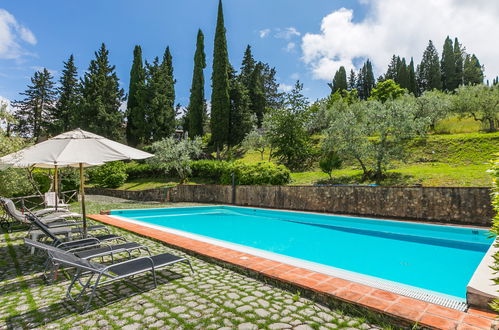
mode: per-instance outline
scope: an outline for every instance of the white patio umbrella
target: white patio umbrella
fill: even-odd
[[[55,183],[56,201],[58,192],[57,183],[57,167],[78,167],[80,171],[80,184],[84,234],[86,235],[86,220],[85,201],[83,168],[92,166],[101,165],[107,162],[120,160],[143,159],[154,156],[152,154],[133,148],[80,129],[74,130],[61,134],[45,141],[19,151],[0,158],[0,169],[11,167],[19,167],[23,168],[30,167],[51,168],[55,168]]]

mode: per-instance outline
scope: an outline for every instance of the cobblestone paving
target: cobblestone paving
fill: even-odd
[[[188,256],[196,272],[193,276],[186,265],[180,264],[158,271],[158,288],[152,289],[152,277],[148,274],[126,281],[115,282],[99,288],[97,297],[90,311],[85,314],[79,313],[79,306],[64,299],[71,271],[64,271],[57,281],[49,285],[41,277],[44,257],[40,255],[32,256],[24,245],[22,239],[27,232],[3,233],[0,240],[0,329],[9,328],[105,328],[137,329],[144,328],[173,329],[330,329],[346,328],[365,329],[380,329],[362,318],[350,316],[348,312],[330,309],[294,294],[207,262]],[[149,247],[153,253],[169,252],[180,256],[184,253],[168,248],[163,244],[114,228],[113,232],[124,236],[130,241],[136,241]]]

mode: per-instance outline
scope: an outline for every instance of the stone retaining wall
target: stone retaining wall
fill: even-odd
[[[369,216],[456,223],[488,226],[494,214],[491,205],[490,188],[456,187],[381,187],[359,186],[237,186],[234,193],[231,186],[221,185],[180,185],[176,187],[156,189],[141,191],[126,191],[90,188],[86,190],[90,194],[99,194],[135,200],[232,204],[234,199],[236,205],[270,208],[299,210]]]

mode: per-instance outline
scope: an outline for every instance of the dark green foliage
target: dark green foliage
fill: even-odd
[[[397,69],[400,59],[398,56],[394,55],[393,55],[388,67],[387,71],[384,76],[385,81],[387,79],[391,79],[395,81],[397,80]]]
[[[459,42],[457,36],[454,41],[454,50],[455,66],[456,72],[455,76],[457,84],[457,86],[463,84],[463,76],[464,54],[464,50],[460,43]]]
[[[356,77],[355,73],[353,69],[351,69],[350,72],[348,79],[348,90],[350,91],[356,88]]]
[[[240,70],[240,77],[241,81],[245,87],[246,87],[249,91],[253,73],[255,69],[256,63],[251,51],[251,46],[247,45],[243,58],[242,63]]]
[[[161,168],[152,164],[146,163],[140,163],[132,161],[126,164],[126,174],[128,175],[128,179],[147,178],[155,178],[163,176],[165,171]]]
[[[146,73],[143,64],[141,47],[137,44],[134,49],[134,57],[130,75],[129,91],[127,103],[127,116],[126,137],[129,145],[135,146],[142,144],[146,141],[146,133],[148,130],[146,119],[146,115],[144,109],[141,105],[139,98],[140,96],[138,92],[141,87],[145,84]]]
[[[254,66],[253,71],[250,76],[249,84],[247,88],[249,96],[250,105],[250,109],[251,113],[255,115],[257,119],[257,126],[261,127],[266,106],[266,99],[264,87],[264,78],[262,72],[264,65],[260,62]],[[241,78],[244,78],[241,71]]]
[[[128,176],[126,173],[126,166],[124,162],[120,161],[116,161],[114,162],[109,162],[92,170],[88,172],[90,177],[90,181],[94,183],[96,186],[104,188],[116,188],[120,186],[125,183]]]
[[[58,94],[58,100],[54,108],[51,109],[52,111],[51,115],[52,121],[50,129],[51,134],[55,135],[74,129],[78,127],[78,123],[77,123],[80,98],[80,88],[78,80],[78,74],[77,69],[74,63],[74,57],[72,54],[66,63],[64,61],[64,68],[60,80],[60,86],[57,90]]]
[[[359,73],[357,77],[357,86],[358,94],[360,98],[365,100],[370,96],[372,88],[374,88],[375,84],[375,80],[372,67],[370,60],[367,60],[364,64]]]
[[[42,193],[48,192],[51,186],[51,179],[48,174],[46,170],[38,169],[34,169],[32,173],[32,176],[38,190]]]
[[[24,92],[20,93],[25,99],[14,101],[12,104],[15,109],[14,116],[17,122],[15,126],[16,131],[23,137],[33,137],[38,141],[40,137],[44,136],[50,126],[50,115],[56,99],[56,92],[54,88],[54,84],[53,77],[49,71],[44,68],[43,71],[36,71],[31,79],[31,83]]]
[[[265,105],[266,109],[278,109],[282,107],[284,103],[284,93],[279,92],[279,85],[276,80],[275,75],[276,77],[276,72],[275,68],[271,68],[267,63],[264,63],[262,67],[262,72],[263,88],[265,96]]]
[[[203,123],[206,117],[206,103],[204,91],[204,73],[203,71],[206,67],[206,59],[204,51],[204,36],[202,31],[198,29],[196,48],[194,59],[194,68],[188,110],[187,121],[187,125],[190,139],[199,136],[203,136]]]
[[[138,89],[138,98],[140,105],[145,111],[147,127],[145,143],[158,141],[166,137],[170,137],[174,132],[175,128],[174,87],[173,71],[171,55],[168,46],[163,57],[163,62],[159,63],[157,56],[152,63],[146,63],[146,82]]]
[[[272,156],[282,164],[293,170],[301,170],[306,168],[310,165],[309,163],[312,152],[311,142],[311,138],[306,129],[305,123],[307,123],[309,115],[308,111],[308,101],[302,94],[303,85],[297,81],[293,90],[286,95],[286,107],[281,109],[273,110],[270,115],[266,124],[268,139],[273,149]]]
[[[331,181],[332,178],[332,171],[335,169],[340,169],[342,165],[342,160],[336,152],[332,151],[330,151],[325,154],[319,161],[319,165],[321,169],[324,173],[328,174],[328,175]]]
[[[231,68],[229,76],[230,116],[230,122],[227,142],[229,146],[234,146],[241,143],[247,133],[251,130],[252,126],[250,110],[250,100],[246,89],[234,70]]]
[[[229,138],[230,114],[229,80],[228,71],[230,66],[228,56],[226,37],[226,32],[224,24],[222,1],[220,0],[218,7],[218,13],[214,44],[212,83],[211,110],[211,136],[212,142],[218,151],[228,142]]]
[[[484,77],[484,70],[478,59],[474,54],[470,55],[468,54],[465,59],[463,69],[463,83],[466,85],[475,85],[483,83]]]
[[[120,110],[121,103],[124,101],[124,91],[119,86],[119,80],[115,71],[115,66],[109,65],[109,52],[103,42],[101,47],[95,54],[95,59],[91,61],[88,69],[81,82],[82,88],[82,102],[80,112],[79,124],[82,128],[114,140],[123,140],[123,114]]]
[[[291,180],[290,172],[286,167],[269,162],[262,162],[251,164],[237,161],[233,162],[205,160],[201,160],[191,162],[192,175],[195,177],[212,178],[216,183],[225,184],[232,184],[232,173],[235,173],[235,183],[241,185],[281,185],[288,184]]]
[[[408,82],[409,84],[407,88],[409,91],[411,93],[417,96],[419,95],[417,87],[416,75],[415,71],[413,58],[411,56],[411,60],[408,66]]]
[[[408,88],[410,83],[409,81],[409,77],[408,68],[406,64],[405,58],[403,58],[398,62],[397,71],[397,80],[399,81],[396,81],[401,87],[406,89]]]
[[[438,53],[431,40],[430,40],[428,45],[426,49],[423,54],[422,60],[420,64],[417,69],[417,78],[419,93],[435,89],[442,90],[442,84],[440,66]]]
[[[459,85],[459,81],[457,77],[456,60],[453,44],[451,40],[448,35],[444,43],[442,54],[441,65],[442,85],[442,89],[446,91],[452,91],[456,89]]]
[[[337,91],[341,91],[349,89],[348,88],[347,77],[345,68],[342,65],[335,74],[332,83],[328,83],[328,85],[331,89],[331,94],[333,94]]]

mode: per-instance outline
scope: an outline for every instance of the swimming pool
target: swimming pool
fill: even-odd
[[[465,303],[467,285],[475,270],[493,241],[485,229],[435,225],[344,216],[226,206],[200,207],[111,211],[111,216],[126,221],[132,222],[229,247],[245,252],[288,263],[297,263],[302,267],[393,291],[409,292],[412,296],[423,295],[436,296]]]

